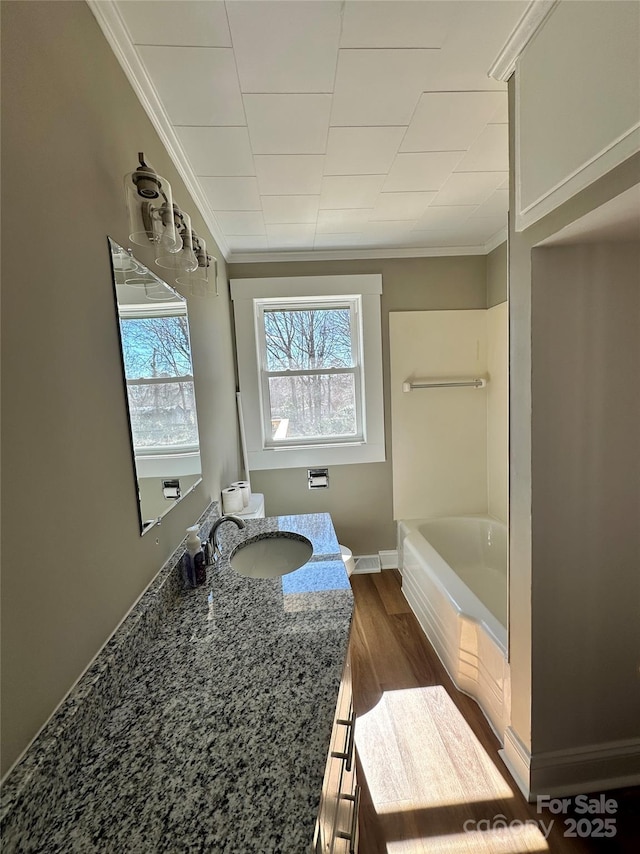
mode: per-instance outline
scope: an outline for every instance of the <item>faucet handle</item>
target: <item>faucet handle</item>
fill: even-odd
[[[212,546],[209,540],[205,540],[202,544],[206,566],[211,566],[214,562],[214,555]]]

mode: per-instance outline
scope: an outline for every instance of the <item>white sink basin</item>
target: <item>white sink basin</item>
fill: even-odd
[[[302,566],[309,560],[313,553],[312,543],[300,534],[279,532],[278,533],[253,537],[238,545],[230,555],[230,563],[233,569],[241,575],[252,578],[275,578],[294,571]]]

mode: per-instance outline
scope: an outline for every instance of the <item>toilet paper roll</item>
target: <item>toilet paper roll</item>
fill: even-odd
[[[222,500],[223,512],[226,514],[240,513],[244,508],[242,492],[238,487],[232,486],[222,490]]]
[[[251,496],[251,492],[250,483],[247,481],[236,481],[231,484],[232,487],[236,487],[240,489],[242,493],[243,503],[244,508],[248,507],[250,502]]]

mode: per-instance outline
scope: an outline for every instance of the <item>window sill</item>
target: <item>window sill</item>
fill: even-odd
[[[337,465],[383,462],[386,460],[384,444],[362,443],[358,444],[288,448],[268,449],[248,453],[248,459],[249,469],[253,471],[260,470]]]

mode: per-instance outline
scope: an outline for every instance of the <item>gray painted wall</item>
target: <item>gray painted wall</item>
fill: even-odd
[[[538,752],[633,738],[639,736],[640,684],[637,671],[640,646],[640,410],[640,244],[598,244],[533,250],[532,261],[532,506],[534,571],[533,578],[533,691],[535,715],[532,724],[532,746]]]
[[[531,266],[532,251],[535,246],[561,229],[640,182],[640,155],[636,154],[525,230],[518,233],[511,224],[509,239],[510,376],[510,581],[509,590],[510,628],[509,645],[511,669],[511,727],[527,751],[538,751],[532,735],[550,740],[555,721],[549,718],[549,686],[538,680],[547,665],[553,669],[553,663],[547,658],[550,645],[561,647],[568,644],[580,655],[585,639],[581,633],[574,633],[570,625],[556,624],[546,642],[546,653],[536,646],[535,640],[545,630],[547,602],[544,596],[531,596],[537,585],[537,578],[545,579],[544,552],[539,549],[544,536],[543,517],[534,515],[534,508],[540,507],[533,479],[549,477],[550,458],[536,452],[532,446],[532,431],[542,429],[549,402],[537,396],[543,391],[532,386],[533,353],[538,352],[543,338],[532,342],[533,335],[544,335],[544,323],[538,322],[534,329],[532,315],[534,285]],[[581,716],[586,713],[577,695],[562,698],[568,704],[561,714]],[[511,122],[510,147],[511,209],[514,210],[514,155],[513,122]],[[515,114],[515,85],[513,77],[509,83],[510,117]],[[598,690],[601,670],[593,668],[593,692]],[[572,671],[565,659],[563,676],[571,679]],[[618,401],[618,413],[622,415],[623,401]],[[593,733],[602,725],[593,723]],[[537,546],[532,546],[532,530]],[[532,681],[535,668],[536,684]]]
[[[80,2],[2,2],[2,198],[3,222],[2,293],[2,772],[9,767],[53,711],[182,538],[186,526],[193,523],[219,488],[238,476],[234,369],[227,287],[216,300],[191,306],[191,331],[205,481],[151,533],[140,537],[106,235],[126,246],[127,226],[122,176],[136,166],[138,150],[171,181],[178,201],[190,212],[214,255],[221,257],[87,5]]]

